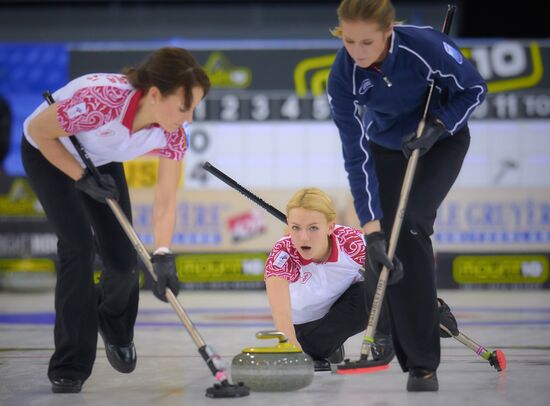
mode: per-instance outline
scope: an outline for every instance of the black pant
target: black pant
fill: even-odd
[[[55,292],[55,308],[56,316],[54,329],[55,351],[50,360],[48,374],[51,379],[63,377],[86,380],[91,373],[96,354],[98,322],[112,344],[124,345],[133,340],[133,328],[137,314],[139,294],[137,259],[135,250],[107,204],[99,203],[75,188],[74,181],[46,160],[43,155],[23,138],[21,149],[23,164],[30,182],[58,238],[58,253],[57,282]],[[115,180],[120,195],[119,203],[126,216],[131,220],[131,207],[122,163],[112,163],[98,167],[100,172],[110,174]],[[96,249],[98,250],[105,268],[98,287],[94,287],[93,270]]]
[[[376,289],[371,289],[372,279],[366,275],[367,290],[364,283],[355,283],[348,288],[333,305],[325,316],[320,319],[302,324],[294,325],[298,341],[304,351],[315,359],[327,358],[339,348],[348,338],[365,330],[369,315],[367,303],[371,304],[372,300],[371,294]],[[377,331],[384,334],[389,334],[389,322],[384,311],[380,316]]]
[[[440,140],[423,156],[419,159],[399,237],[396,252],[397,257],[402,261],[404,269],[404,277],[398,284],[387,287],[387,299],[392,327],[395,350],[402,369],[406,371],[411,368],[437,369],[440,359],[439,316],[438,318],[434,254],[430,238],[432,234],[437,210],[455,181],[459,173],[470,142],[469,129],[466,127],[453,136]],[[371,143],[379,185],[379,193],[383,212],[382,227],[389,239],[396,212],[407,162],[401,151],[389,150]]]

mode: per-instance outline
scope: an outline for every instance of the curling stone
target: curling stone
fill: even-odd
[[[241,353],[235,356],[232,361],[231,374],[234,382],[243,382],[253,391],[277,392],[282,391],[293,391],[308,386],[312,381],[314,373],[313,359],[289,342],[284,333],[277,331],[261,331],[256,334],[256,338],[261,339],[277,338],[279,341],[277,345],[272,347],[250,347],[243,349]]]

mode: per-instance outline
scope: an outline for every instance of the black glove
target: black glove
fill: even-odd
[[[459,333],[457,322],[449,307],[442,299],[438,298],[439,306],[438,311],[439,309],[439,323],[446,327],[452,334],[454,336],[458,335]],[[452,337],[440,327],[439,331],[442,338],[447,338]]]
[[[109,198],[114,200],[118,200],[118,191],[114,180],[110,174],[100,174],[100,184],[96,181],[94,177],[88,169],[86,169],[82,177],[75,182],[75,187],[79,190],[87,194],[100,203],[106,203],[106,199]]]
[[[180,289],[180,285],[176,271],[175,258],[173,254],[168,253],[166,254],[154,254],[151,259],[155,273],[157,277],[157,282],[154,283],[152,291],[156,297],[162,301],[167,302],[165,295],[167,286],[177,297]]]
[[[388,278],[387,285],[393,285],[400,281],[403,277],[403,269],[402,264],[396,256],[393,257],[393,265],[387,256],[387,245],[385,235],[383,232],[379,231],[365,235],[366,243],[366,256],[365,263],[366,269],[372,271],[378,279],[383,266],[386,266],[390,272]]]
[[[406,158],[409,159],[412,153],[416,149],[420,149],[419,156],[424,155],[435,143],[440,137],[447,132],[446,128],[434,117],[428,117],[426,120],[425,126],[421,137],[416,138],[416,132],[411,133],[402,138],[401,144],[401,148]]]

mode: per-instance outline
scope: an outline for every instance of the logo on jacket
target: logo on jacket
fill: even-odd
[[[72,107],[67,110],[67,115],[69,119],[73,119],[87,112],[87,108],[85,103],[83,102]]]
[[[303,285],[304,284],[312,277],[312,273],[308,271],[305,272],[304,271],[300,278],[300,281]]]
[[[366,78],[361,84],[359,90],[359,94],[362,95],[366,93],[366,91],[374,86],[369,78]]]
[[[289,258],[289,254],[287,252],[281,251],[276,257],[273,262],[273,265],[278,268],[282,268]]]
[[[445,50],[458,64],[462,64],[463,62],[463,57],[461,53],[456,49],[449,44],[443,41],[443,45]]]
[[[97,131],[97,135],[103,137],[111,136],[115,135],[115,131],[112,129],[101,129]]]

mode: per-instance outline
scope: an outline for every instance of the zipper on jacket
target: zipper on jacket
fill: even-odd
[[[383,79],[387,86],[388,87],[392,87],[392,83],[390,80],[383,72],[379,67],[375,65],[371,65],[371,67],[373,70],[381,75],[382,75]]]

